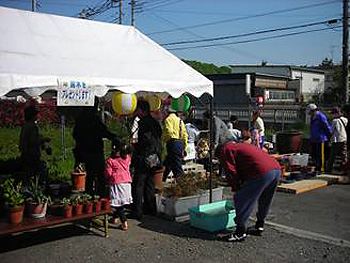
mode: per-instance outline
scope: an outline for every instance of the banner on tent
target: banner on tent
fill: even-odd
[[[94,106],[94,97],[93,88],[91,85],[87,85],[85,82],[77,81],[61,81],[58,86],[57,103],[58,106]]]

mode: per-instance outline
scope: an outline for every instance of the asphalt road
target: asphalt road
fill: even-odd
[[[14,236],[0,238],[0,263],[43,262],[57,263],[70,262],[126,262],[130,263],[145,262],[274,262],[348,262],[350,258],[350,212],[349,208],[350,196],[350,185],[334,185],[307,193],[296,195],[277,193],[264,235],[260,237],[249,236],[243,243],[230,243],[216,239],[216,235],[192,228],[185,222],[180,223],[167,221],[160,218],[146,217],[142,223],[130,219],[130,229],[127,233],[113,227],[109,238],[105,238],[97,231],[90,232],[76,225],[68,225],[26,233]]]

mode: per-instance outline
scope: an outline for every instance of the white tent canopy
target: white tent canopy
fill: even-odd
[[[78,81],[85,82],[93,86],[97,96],[104,96],[109,89],[117,89],[127,93],[134,93],[138,91],[167,92],[174,97],[178,97],[186,91],[197,97],[205,93],[213,94],[213,86],[212,82],[186,64],[133,27],[39,13],[0,7],[0,97],[15,89],[23,89],[32,96],[37,96],[49,89],[57,89],[60,81]]]

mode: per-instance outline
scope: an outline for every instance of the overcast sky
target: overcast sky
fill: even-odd
[[[178,57],[189,60],[193,60],[220,65],[245,64],[260,64],[263,60],[270,64],[313,65],[319,64],[326,57],[337,63],[341,63],[342,30],[341,26],[342,6],[342,0],[226,0],[136,0],[135,26],[142,32],[166,48]],[[104,3],[113,0],[39,0],[39,6],[36,12],[50,13],[74,17],[78,17],[82,10],[89,7],[95,10]],[[107,22],[115,22],[119,16],[118,3],[114,7],[91,19]],[[31,0],[0,0],[0,5],[15,8],[31,10]],[[122,22],[129,25],[131,21],[130,17],[131,11],[130,4],[131,0],[122,0],[123,14]],[[186,42],[181,44],[175,44],[179,42]]]

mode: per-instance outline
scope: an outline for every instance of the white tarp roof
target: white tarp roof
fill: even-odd
[[[138,91],[151,91],[156,92],[165,91],[174,97],[179,97],[183,92],[188,92],[197,97],[206,92],[213,95],[213,86],[212,82],[186,64],[133,27],[74,18],[53,15],[0,7],[0,96],[4,95],[14,89],[25,89],[28,94],[36,96],[48,89],[57,89],[58,81],[83,81],[96,87],[95,95],[102,96],[112,87],[127,93],[134,93]]]

